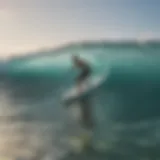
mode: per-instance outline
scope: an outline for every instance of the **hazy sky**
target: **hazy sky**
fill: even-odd
[[[17,52],[22,52],[50,46],[56,46],[68,42],[76,40],[110,39],[127,38],[145,38],[149,37],[154,38],[160,38],[160,0],[0,0],[0,45],[1,43],[0,52],[0,58],[4,57],[13,56]]]

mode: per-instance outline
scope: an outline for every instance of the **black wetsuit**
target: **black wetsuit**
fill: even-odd
[[[88,128],[88,129],[93,127],[93,122],[92,111],[90,102],[90,98],[88,97],[84,97],[78,102],[82,105],[79,106],[81,106],[82,114],[82,123],[83,127]],[[82,70],[78,77],[77,78],[77,83],[83,83],[83,81],[85,81],[91,74],[91,68],[87,65],[86,64],[80,69]]]
[[[80,83],[86,80],[91,74],[91,68],[87,65],[86,64],[81,68],[81,72],[77,78],[77,82]]]

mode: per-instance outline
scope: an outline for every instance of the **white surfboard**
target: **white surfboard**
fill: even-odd
[[[106,79],[106,76],[93,76],[95,77],[91,77],[86,81],[82,84],[81,89],[82,87],[81,92],[78,92],[77,88],[75,87],[72,88],[66,91],[64,95],[62,97],[62,101],[67,105],[69,105],[69,113],[75,122],[78,124],[81,122],[82,115],[78,100],[82,98],[84,96],[90,95],[91,91],[93,91],[97,88],[103,84]],[[90,146],[92,142],[92,131],[91,131],[87,129],[81,128],[78,135],[72,136],[68,139],[71,147],[71,150],[75,153],[80,153],[82,152]]]
[[[78,87],[74,87],[70,89],[66,92],[65,93],[62,97],[62,101],[66,104],[70,104],[75,101],[78,100],[84,96],[90,94],[91,92],[92,91],[102,85],[103,83],[106,79],[106,77],[104,76],[97,76],[99,77],[95,76],[97,77],[91,77],[87,80],[81,85],[81,91],[79,92],[77,88]]]

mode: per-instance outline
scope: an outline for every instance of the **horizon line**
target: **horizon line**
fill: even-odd
[[[69,47],[73,45],[87,45],[96,43],[108,44],[128,44],[126,43],[133,44],[139,44],[156,43],[160,43],[160,38],[146,39],[140,39],[130,38],[126,39],[120,38],[118,39],[112,38],[108,39],[90,40],[77,40],[71,41],[53,46],[39,47],[36,49],[31,49],[27,51],[17,52],[11,52],[9,53],[13,53],[16,55],[9,56],[8,55],[7,60],[11,60],[11,59],[24,57],[38,55],[38,52],[49,51],[51,50],[56,51],[63,49],[67,47]],[[0,61],[2,61],[4,60],[0,58]],[[22,53],[22,55],[18,54],[21,53]]]

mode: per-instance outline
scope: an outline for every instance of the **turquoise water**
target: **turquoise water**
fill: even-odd
[[[123,45],[119,46],[115,45],[110,46],[106,45],[84,46],[72,46],[63,50],[47,52],[41,55],[32,57],[28,57],[10,61],[7,67],[7,76],[5,82],[3,82],[1,95],[5,93],[6,98],[5,105],[17,111],[22,110],[18,115],[20,116],[19,120],[23,121],[28,127],[31,132],[26,135],[33,135],[31,127],[34,123],[34,129],[37,134],[43,133],[37,141],[43,144],[41,149],[45,151],[45,155],[53,158],[56,154],[58,160],[62,158],[67,159],[118,159],[137,159],[146,158],[151,159],[155,159],[160,157],[158,150],[160,143],[159,134],[160,130],[159,126],[160,108],[159,110],[160,102],[160,45]],[[96,90],[92,97],[93,114],[96,122],[94,141],[97,152],[89,152],[75,156],[66,157],[66,153],[68,152],[67,145],[65,141],[65,136],[76,130],[75,126],[68,116],[61,102],[61,96],[64,91],[73,85],[76,74],[76,70],[72,69],[71,54],[77,54],[89,62],[93,69],[93,74],[97,76],[103,75],[107,75],[107,79],[100,88]],[[104,141],[103,146],[99,146],[98,141]],[[27,143],[24,138],[24,143]]]

